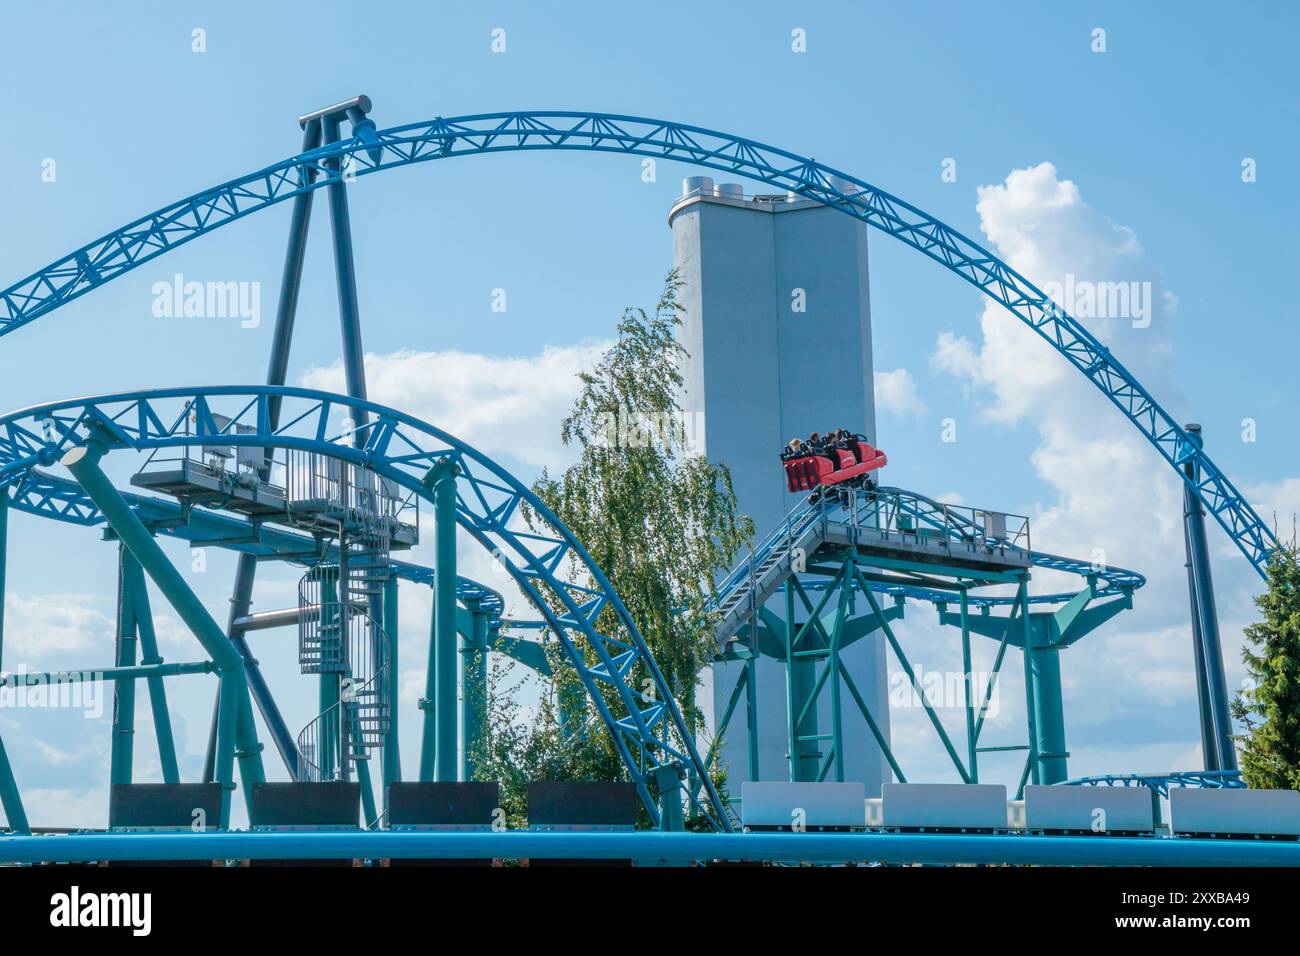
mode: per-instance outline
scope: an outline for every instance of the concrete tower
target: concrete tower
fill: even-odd
[[[669,214],[676,265],[684,281],[682,342],[686,350],[684,408],[693,424],[700,452],[730,468],[740,509],[753,518],[759,540],[775,529],[799,498],[786,492],[778,453],[790,437],[845,426],[876,439],[874,406],[866,225],[816,202],[780,195],[745,198],[739,185],[715,185],[710,177],[690,177]],[[759,664],[759,777],[769,780],[789,778],[785,675],[782,663],[763,658]],[[889,731],[884,647],[878,633],[846,649],[843,660],[885,734]],[[846,742],[845,780],[861,780],[876,796],[889,768],[851,700],[843,712]],[[741,665],[719,664],[706,679],[700,702],[711,723],[721,718]],[[743,713],[734,718],[722,748],[735,793],[748,774]],[[829,695],[823,695],[822,726],[830,726]]]

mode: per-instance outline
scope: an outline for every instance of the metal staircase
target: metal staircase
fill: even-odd
[[[852,547],[908,558],[939,558],[971,567],[1027,567],[1031,564],[1057,568],[1065,559],[1031,552],[1027,517],[942,503],[897,487],[852,488],[835,498],[812,496],[797,505],[785,518],[718,587],[714,607],[719,613],[716,640],[723,645],[757,619],[758,611],[792,574],[802,573],[805,564],[822,545]]]
[[[301,755],[299,780],[314,782],[348,778],[353,762],[369,759],[371,751],[382,747],[391,721],[388,690],[390,653],[388,636],[379,622],[383,588],[390,574],[390,535],[398,502],[373,472],[331,459],[327,463],[329,493],[322,510],[337,526],[338,562],[317,564],[304,575],[299,585],[299,660],[301,673],[339,673],[339,697],[300,732],[298,742]]]
[[[794,571],[802,570],[801,562],[814,551],[822,536],[825,515],[832,503],[824,499],[811,505],[801,504],[738,565],[718,588],[717,606],[720,621],[715,635],[720,644],[735,636],[748,622],[755,619],[757,611]]]

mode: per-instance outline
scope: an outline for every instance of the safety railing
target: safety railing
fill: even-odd
[[[238,444],[227,439],[256,431],[250,426],[241,425],[224,416],[211,414],[217,432],[205,432],[200,443],[151,451],[137,474],[176,470],[198,471],[231,492],[259,490],[284,499],[287,520],[292,525],[294,508],[306,511],[333,510],[354,517],[381,519],[390,530],[400,525],[418,529],[419,495],[363,466],[317,452]],[[195,411],[191,410],[178,430],[180,434],[197,436]]]
[[[1028,554],[1031,550],[1029,518],[1025,516],[961,505],[946,504],[900,489],[880,488],[874,490],[858,489],[850,490],[844,522],[854,527],[867,527],[884,537],[914,542],[958,542],[1002,553],[1010,549]]]
[[[322,605],[322,618],[341,619],[348,633],[338,640],[341,671],[347,675],[340,683],[340,698],[306,725],[297,737],[301,756],[298,778],[305,782],[321,782],[340,778],[346,774],[345,762],[366,759],[368,751],[383,746],[391,721],[387,688],[389,658],[388,635],[366,611],[355,608],[339,616],[337,604],[332,614],[327,612],[328,605]]]
[[[285,478],[285,494],[288,507],[312,505],[359,515],[418,525],[418,496],[392,481],[366,468],[329,455],[287,448],[281,457]]]
[[[735,610],[734,595],[752,593],[757,577],[772,556],[787,553],[817,522],[841,524],[851,528],[868,530],[878,537],[910,543],[942,543],[946,548],[957,542],[975,550],[1005,555],[1009,551],[1028,557],[1031,553],[1030,524],[1026,516],[959,505],[945,504],[901,489],[885,488],[850,488],[839,499],[800,504],[741,561],[716,588],[716,599],[708,605],[711,610]]]

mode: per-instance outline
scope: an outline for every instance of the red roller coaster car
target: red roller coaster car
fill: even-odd
[[[887,464],[886,454],[861,438],[845,445],[795,457],[788,457],[783,460],[788,490],[792,492],[814,491],[821,486],[834,486],[848,482],[856,484],[868,480],[864,477]]]

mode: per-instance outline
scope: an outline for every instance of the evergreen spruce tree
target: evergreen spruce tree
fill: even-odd
[[[1251,685],[1233,700],[1233,716],[1244,723],[1248,732],[1238,738],[1242,745],[1240,764],[1244,778],[1250,787],[1300,789],[1300,554],[1294,541],[1277,549],[1268,568],[1267,590],[1254,601],[1264,617],[1244,630],[1246,645],[1242,652]]]

